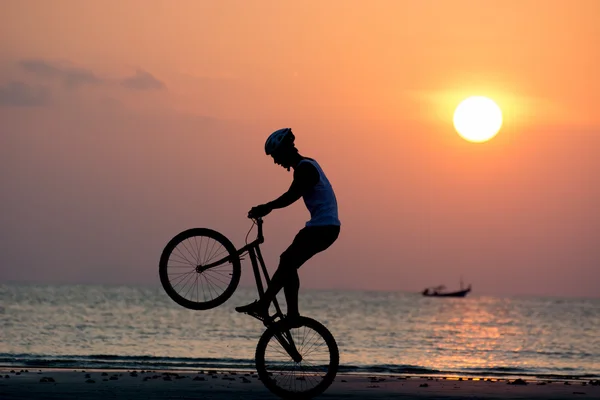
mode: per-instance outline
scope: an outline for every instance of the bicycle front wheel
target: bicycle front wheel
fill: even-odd
[[[177,235],[167,244],[162,253],[159,264],[159,273],[162,286],[170,298],[183,307],[196,310],[205,310],[221,305],[233,294],[239,283],[241,272],[240,259],[234,246],[225,236],[213,230],[204,228],[195,228],[184,231]]]
[[[285,320],[269,326],[260,339],[256,351],[256,363],[258,375],[265,386],[273,393],[285,399],[308,399],[323,393],[333,382],[337,373],[339,365],[339,351],[334,337],[326,327],[317,321],[306,317],[300,317],[300,323],[297,328],[285,328]]]

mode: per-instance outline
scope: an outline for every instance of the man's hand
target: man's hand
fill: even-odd
[[[251,218],[258,218],[263,217],[270,213],[272,209],[269,205],[265,204],[264,204],[253,207],[248,213],[248,217]]]

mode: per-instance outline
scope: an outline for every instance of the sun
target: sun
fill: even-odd
[[[455,110],[453,120],[455,128],[459,135],[468,141],[477,143],[486,142],[495,136],[501,128],[502,122],[502,112],[498,105],[492,100],[486,97],[480,96],[473,96],[462,101]]]

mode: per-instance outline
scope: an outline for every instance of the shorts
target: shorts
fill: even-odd
[[[326,249],[332,245],[338,237],[340,232],[340,226],[336,225],[327,225],[323,226],[312,226],[301,229],[295,237],[292,243],[281,255],[281,264],[286,264],[286,267],[293,265],[296,269],[303,265],[308,260],[316,254]]]

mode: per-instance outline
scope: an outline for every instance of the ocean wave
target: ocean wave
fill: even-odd
[[[0,354],[0,366],[19,366],[53,368],[86,368],[91,369],[95,368],[118,369],[206,369],[242,369],[253,368],[255,360],[220,358],[197,358],[175,357],[133,356],[125,356],[101,354],[95,355],[63,355],[59,356],[45,355],[13,354]]]

